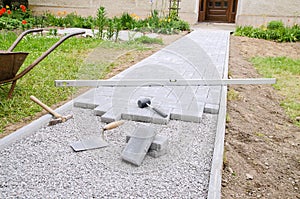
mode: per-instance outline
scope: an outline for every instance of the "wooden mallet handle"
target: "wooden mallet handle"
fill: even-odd
[[[57,113],[52,109],[48,106],[40,101],[40,100],[35,97],[36,96],[31,95],[30,98],[30,99],[39,105],[45,110],[49,112],[51,114],[56,118],[62,118],[62,117],[61,115]]]

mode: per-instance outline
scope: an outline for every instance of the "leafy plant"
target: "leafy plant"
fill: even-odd
[[[263,27],[257,28],[250,26],[241,27],[237,27],[235,33],[233,33],[237,36],[245,36],[253,38],[257,38],[261,39],[272,40],[279,42],[295,42],[300,40],[300,28],[297,24],[292,27],[284,27],[284,24],[280,21],[271,21],[267,26],[267,28]]]
[[[113,22],[115,30],[115,40],[117,41],[119,34],[120,30],[122,29],[122,25],[121,24],[120,19],[119,19],[116,17],[114,17],[113,20]]]
[[[121,26],[123,30],[130,30],[134,29],[135,25],[136,27],[136,22],[134,18],[129,14],[127,13],[123,13],[120,19]]]
[[[108,26],[107,31],[107,38],[110,39],[114,36],[115,29],[114,22],[112,19],[108,19],[107,22]]]
[[[268,23],[267,29],[271,30],[275,30],[279,29],[284,28],[284,25],[282,21],[272,21]]]
[[[103,39],[104,37],[104,29],[106,25],[107,21],[106,12],[104,7],[100,7],[98,10],[97,17],[97,25],[99,30],[99,34],[98,32],[100,38]]]

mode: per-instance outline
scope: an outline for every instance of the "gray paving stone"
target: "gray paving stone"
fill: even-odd
[[[178,102],[182,103],[183,104],[190,104],[195,97],[195,94],[192,92],[186,92],[182,93],[182,94],[178,100]]]
[[[97,106],[94,110],[94,114],[98,116],[102,116],[103,115],[107,112],[112,108],[112,104],[113,103],[109,102],[108,103]]]
[[[215,104],[205,104],[204,111],[206,113],[214,114],[218,114],[219,112],[219,105]]]
[[[149,108],[140,108],[137,106],[130,106],[126,111],[122,113],[122,119],[129,120],[144,122],[152,122],[152,118],[154,114],[153,111],[149,110]]]
[[[164,150],[168,148],[169,140],[170,139],[166,136],[156,135],[150,147],[150,150],[154,150],[159,151]]]
[[[111,108],[111,109],[101,116],[101,122],[108,123],[115,121],[120,120],[122,115],[122,111],[123,112],[125,111],[122,109],[117,109]]]
[[[216,104],[216,105],[220,103],[221,91],[221,86],[212,86],[214,87],[210,87],[210,89],[208,93],[207,100],[206,98],[206,103],[211,104]]]
[[[168,115],[166,118],[164,118],[157,114],[158,113],[153,114],[151,122],[155,124],[168,124],[168,123],[170,119],[170,117],[171,109],[165,110],[167,109],[162,109],[162,111]]]
[[[176,120],[186,121],[193,122],[200,122],[203,114],[203,110],[190,110],[173,109],[171,112],[170,118]]]
[[[74,106],[77,107],[83,108],[92,109],[96,108],[98,105],[99,104],[95,103],[95,100],[90,98],[81,98],[79,99],[74,102]]]
[[[139,167],[142,163],[146,154],[148,151],[153,141],[156,134],[155,130],[152,127],[148,126],[142,125],[135,129],[135,130],[132,135],[131,139],[128,142],[121,154],[122,159],[133,164]]]
[[[149,150],[147,154],[152,157],[155,158],[157,158],[167,154],[168,153],[168,149],[164,149],[159,151],[153,150]]]
[[[168,151],[169,139],[167,136],[156,135],[154,138],[153,142],[152,142],[150,147],[147,153],[147,155],[151,156],[155,158],[157,158],[166,154],[167,154]],[[126,143],[128,142],[131,137],[131,135],[127,135],[126,138]]]
[[[158,135],[157,134],[154,138],[153,142],[152,142],[148,152],[151,150],[155,150],[157,151],[164,150],[168,148],[169,140],[170,139],[166,136]],[[126,143],[128,143],[128,142],[132,136],[133,135],[126,135]]]
[[[197,92],[196,90],[195,96],[196,100],[200,102],[205,102],[208,96],[209,91],[209,87],[198,87]]]

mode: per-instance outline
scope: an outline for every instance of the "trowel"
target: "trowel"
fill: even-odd
[[[122,120],[118,121],[112,122],[106,125],[101,129],[100,134],[91,136],[89,139],[78,141],[75,142],[70,144],[70,145],[76,153],[77,152],[94,149],[106,147],[109,145],[107,141],[105,140],[104,136],[104,132],[118,127],[122,125],[125,121]]]

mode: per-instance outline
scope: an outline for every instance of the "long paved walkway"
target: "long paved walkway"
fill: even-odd
[[[91,108],[95,110],[95,114],[100,116],[103,122],[110,122],[115,120],[124,119],[162,124],[166,124],[171,119],[194,122],[200,122],[203,113],[208,113],[217,114],[219,110],[220,100],[221,86],[189,86],[187,81],[187,86],[177,87],[102,87],[93,89],[79,98],[75,102],[76,107]],[[142,61],[119,74],[112,79],[122,80],[129,79],[143,79],[147,80],[164,79],[168,79],[172,80],[177,79],[222,79],[227,65],[228,53],[229,31],[203,30],[196,30]],[[147,109],[142,109],[137,106],[137,101],[141,98],[150,98],[152,105],[159,108],[164,112],[168,114],[168,118],[163,118],[156,113]]]

